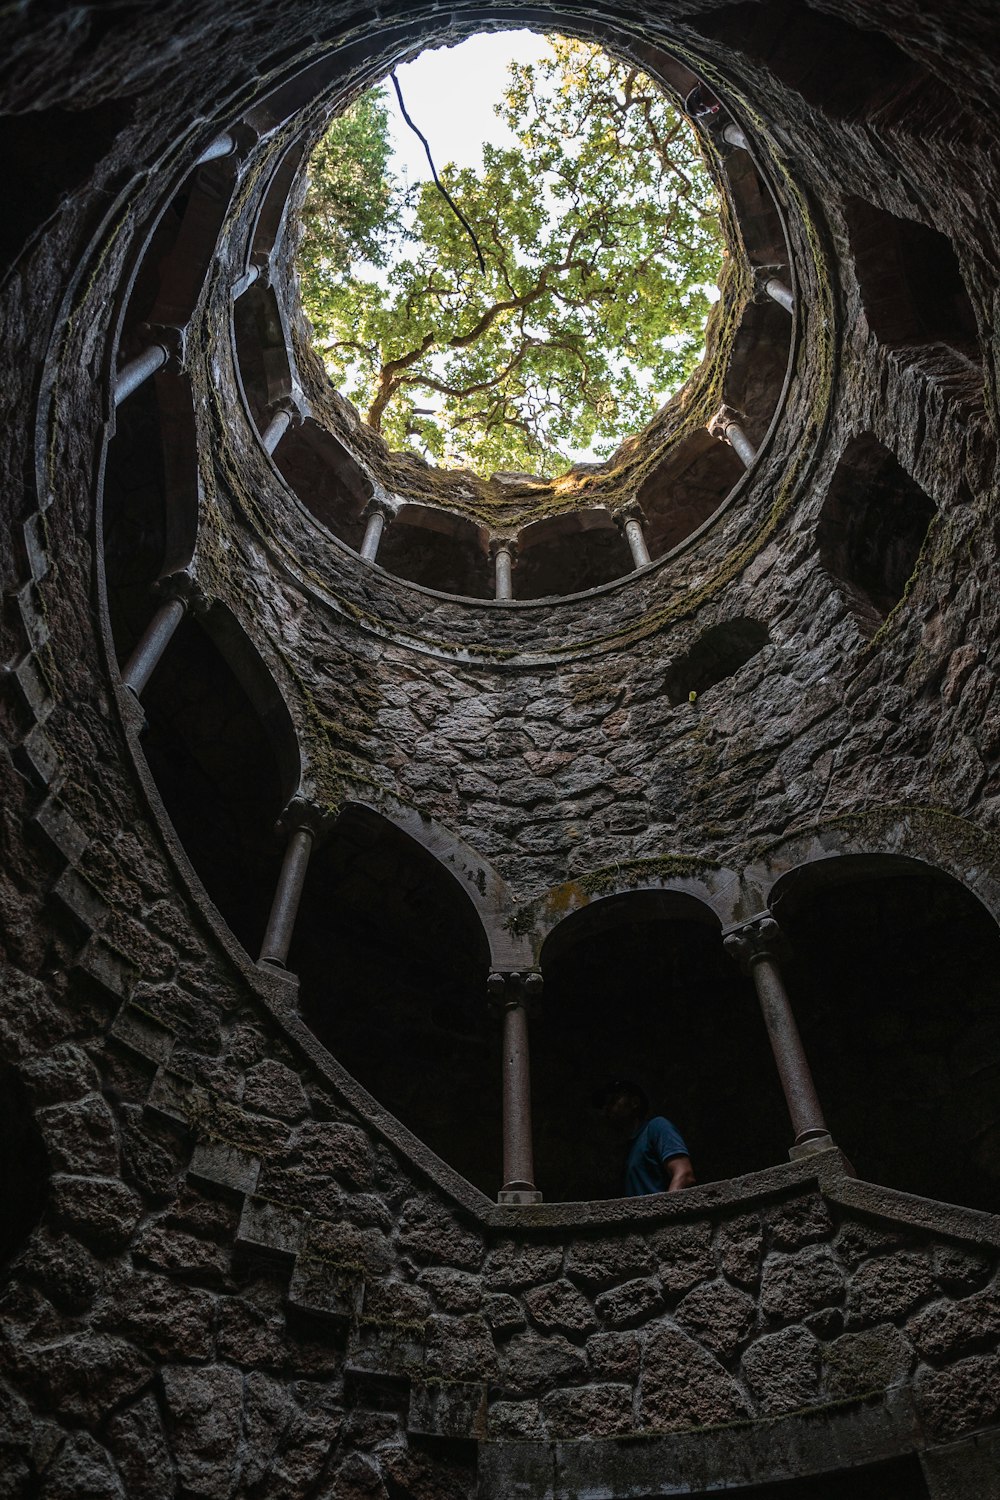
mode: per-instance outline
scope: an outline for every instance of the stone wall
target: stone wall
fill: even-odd
[[[363,80],[372,26],[388,58],[489,18],[484,6],[453,20],[417,5],[396,31],[347,5],[178,4],[155,12],[24,8],[6,20],[0,83],[11,176],[3,302],[2,717],[0,1008],[5,1106],[0,1188],[12,1209],[0,1304],[0,1494],[21,1497],[413,1497],[697,1493],[846,1470],[916,1454],[935,1497],[996,1493],[998,1218],[859,1182],[836,1149],[661,1199],[506,1207],[492,1203],[396,1121],[303,1024],[294,983],[253,963],[169,823],[142,750],[143,710],[120,688],[119,658],[140,624],[141,589],[111,635],[99,508],[113,409],[128,295],[155,221],[211,138],[279,85],[300,109],[294,74],[336,41],[346,51],[325,83]],[[297,503],[260,447],[239,390],[229,313],[237,240],[294,125],[263,133],[234,202],[226,241],[193,308],[181,365],[197,418],[203,490],[195,574],[265,663],[289,718],[268,718],[333,841],[344,806],[372,807],[442,861],[469,896],[500,966],[531,966],[560,919],[619,891],[666,890],[700,899],[722,924],[755,915],[798,867],[840,857],[904,856],[960,879],[995,916],[998,711],[995,647],[996,198],[989,132],[996,105],[996,18],[986,6],[909,16],[860,0],[819,13],[803,5],[615,7],[639,47],[671,46],[727,91],[770,163],[792,229],[801,307],[783,418],[731,505],[687,548],[644,573],[578,599],[504,606],[442,598],[365,567]],[[842,460],[865,434],[886,449],[938,512],[899,605],[876,629],[821,561],[816,529]],[[979,346],[889,336],[854,200],[948,234],[979,329]],[[716,625],[757,620],[769,643],[692,702],[671,702],[672,672]],[[842,47],[858,62],[849,79],[816,63]],[[993,1015],[985,981],[974,1002]]]

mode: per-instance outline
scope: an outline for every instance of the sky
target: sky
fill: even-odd
[[[479,165],[483,140],[501,146],[513,144],[515,139],[492,111],[506,85],[508,61],[533,62],[550,50],[544,36],[523,30],[477,35],[456,47],[423,52],[416,60],[395,69],[408,113],[427,138],[438,170],[453,160],[459,167]],[[402,120],[391,84],[387,84],[385,94],[389,109],[396,168],[412,181],[425,179],[430,173],[422,144]]]
[[[408,113],[428,141],[437,171],[453,161],[459,168],[480,166],[484,140],[500,147],[516,144],[516,139],[493,112],[507,85],[509,62],[531,63],[552,52],[543,35],[521,29],[473,36],[457,46],[425,51],[410,63],[397,67],[396,74]],[[383,86],[393,149],[390,170],[407,183],[425,180],[431,175],[423,145],[403,119],[390,81]],[[573,451],[566,456],[572,462],[596,459],[595,451]],[[389,274],[368,266],[366,275],[380,281]],[[434,397],[428,393],[422,400],[431,409],[434,405]],[[718,289],[708,289],[713,301]]]

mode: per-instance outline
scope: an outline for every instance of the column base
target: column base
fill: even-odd
[[[259,973],[278,983],[280,987],[297,996],[299,985],[299,977],[278,963],[264,959],[259,961],[256,966]]]
[[[830,1135],[826,1134],[804,1141],[800,1144],[794,1145],[789,1150],[789,1159],[793,1161],[834,1148],[835,1143]]]
[[[542,1192],[533,1188],[517,1186],[512,1186],[499,1190],[496,1201],[501,1205],[516,1205],[529,1206],[543,1202]]]

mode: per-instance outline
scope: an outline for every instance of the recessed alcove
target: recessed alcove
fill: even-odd
[[[285,327],[274,290],[257,281],[234,304],[234,331],[243,386],[252,417],[259,427],[265,427],[273,403],[291,394],[291,369]]]
[[[650,554],[655,558],[671,550],[713,515],[745,472],[743,465],[730,444],[706,429],[699,429],[687,436],[649,475],[638,491],[637,500],[645,518],[644,529]]]
[[[761,621],[740,617],[717,625],[704,632],[684,655],[673,662],[665,677],[665,688],[670,702],[675,705],[688,701],[691,693],[700,694],[734,674],[768,644],[768,629]]]
[[[633,566],[628,546],[606,508],[576,510],[535,522],[523,528],[518,535],[518,553],[514,586],[516,598],[530,599],[580,592],[611,581],[628,573]]]
[[[758,4],[742,0],[693,19],[696,31],[731,46],[764,65],[781,82],[834,118],[865,119],[926,76],[925,71],[888,37],[874,30],[858,28],[839,18],[789,0],[765,0]]]
[[[485,528],[464,517],[429,506],[411,503],[403,505],[382,536],[378,556],[378,564],[403,579],[441,592],[475,598],[492,598],[493,592]]]
[[[124,659],[144,627],[150,611],[150,586],[164,571],[167,549],[166,476],[156,379],[142,384],[117,411],[115,436],[108,446],[104,474],[103,513],[104,558],[110,618],[118,658]]]
[[[915,1194],[997,1213],[1000,1200],[1000,928],[979,901],[954,878],[930,866],[891,856],[857,856],[823,860],[783,876],[771,892],[771,906],[789,941],[785,975],[823,1109],[834,1136],[862,1178]]]
[[[838,465],[820,515],[816,533],[821,563],[842,588],[863,633],[871,636],[903,596],[936,513],[934,503],[872,434],[863,434],[849,444]]]
[[[274,825],[297,781],[297,754],[288,714],[260,658],[227,613],[217,605],[204,624],[189,616],[181,622],[142,696],[147,722],[141,746],[176,835],[207,892],[234,935],[251,956],[257,956],[281,863],[282,847]]]
[[[500,1184],[500,1025],[489,1016],[486,989],[489,950],[476,910],[456,879],[423,847],[376,814],[351,807],[339,819],[330,839],[312,855],[289,956],[289,966],[300,978],[300,1008],[307,1023],[332,1054],[390,1112],[468,1180],[494,1199]]]
[[[355,551],[360,548],[365,528],[362,512],[372,493],[372,486],[346,449],[333,434],[315,421],[307,420],[291,427],[274,452],[274,461],[294,492],[314,517]]]
[[[705,905],[680,893],[640,892],[596,902],[565,919],[547,939],[540,957],[546,985],[542,1006],[531,1024],[532,1074],[536,1178],[548,1201],[573,1201],[621,1196],[624,1153],[590,1103],[595,1090],[612,1077],[632,1079],[646,1092],[653,1113],[667,1115],[688,1144],[699,1183],[729,1178],[788,1159],[789,1120],[753,988],[723,949],[719,921]]]
[[[917,343],[943,343],[970,360],[979,361],[981,356],[976,318],[953,245],[942,231],[912,219],[898,217],[856,196],[844,201],[844,211],[865,314],[873,333],[881,342],[894,347]]]
[[[726,374],[723,391],[725,405],[740,414],[740,424],[755,445],[762,443],[773,416],[776,392],[780,390],[788,363],[792,318],[786,309],[762,294],[761,299],[747,306],[734,340],[732,354]],[[774,273],[778,279],[787,281],[788,271],[781,268]]]

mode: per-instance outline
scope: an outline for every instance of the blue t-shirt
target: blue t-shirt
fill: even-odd
[[[666,1191],[667,1182],[662,1163],[670,1157],[690,1154],[677,1128],[663,1116],[656,1116],[647,1121],[632,1139],[628,1151],[625,1175],[625,1191],[628,1196],[637,1196]]]

